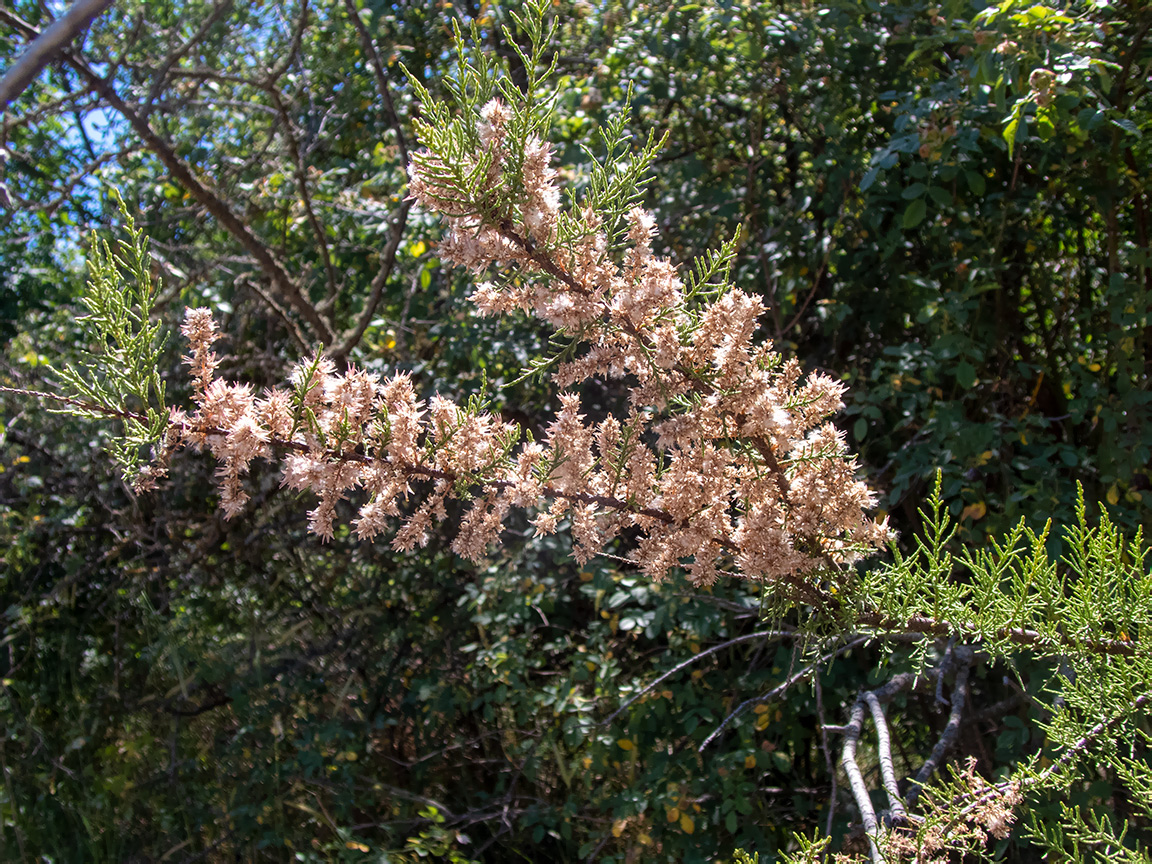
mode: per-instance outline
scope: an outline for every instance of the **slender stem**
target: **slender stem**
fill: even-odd
[[[938,768],[944,756],[954,744],[959,735],[961,719],[966,705],[968,693],[968,680],[972,665],[972,655],[969,648],[967,659],[961,659],[961,665],[957,671],[951,697],[951,711],[945,728],[928,758],[911,781],[912,785],[907,797],[907,803],[910,808],[915,806],[926,782]],[[939,678],[944,677],[942,670]]]
[[[881,762],[881,770],[890,799],[900,803],[893,806],[894,811],[907,818],[898,791],[894,797],[892,791],[895,786],[894,772],[891,767],[891,759],[887,726],[880,705],[890,700],[899,692],[915,687],[918,679],[913,673],[902,673],[895,676],[884,685],[872,691],[862,692],[853,705],[849,721],[844,727],[822,727],[829,732],[839,732],[845,735],[841,764],[849,779],[853,797],[860,811],[863,825],[870,844],[873,864],[881,864],[883,859],[878,846],[879,827],[868,789],[856,759],[856,752],[863,725],[865,705],[871,706],[873,718],[876,723]],[[888,770],[882,766],[887,752]]]
[[[877,843],[878,823],[868,790],[856,758],[856,752],[864,721],[864,703],[859,698],[853,706],[849,722],[846,729],[841,758],[841,764],[848,778],[853,797],[860,813],[864,831],[868,841],[873,864],[882,864],[883,860]]]
[[[766,630],[734,638],[701,652],[675,666],[657,678],[634,695],[599,725],[607,725],[639,699],[669,678],[703,658],[743,642],[760,639],[787,637],[794,634],[787,631]]]
[[[380,266],[370,286],[369,295],[354,326],[347,331],[339,343],[332,347],[331,353],[334,358],[344,358],[358,345],[374,316],[383,294],[383,289],[394,270],[398,248],[402,239],[408,216],[413,202],[409,199],[402,203],[395,214],[389,240],[382,253]],[[406,301],[405,310],[411,298],[411,291]]]
[[[795,673],[789,676],[782,682],[762,695],[748,699],[734,709],[698,748],[698,752],[703,752],[713,741],[717,740],[730,723],[743,712],[754,705],[766,703],[780,696],[795,684],[817,671],[826,662],[868,641],[869,636],[860,636],[827,653]]]
[[[817,719],[820,726],[821,748],[825,758],[826,768],[830,778],[830,785],[828,811],[825,829],[825,836],[830,838],[834,821],[837,800],[838,784],[838,778],[828,738],[828,731],[826,727],[822,685],[820,680],[820,676],[816,674],[814,681],[817,709]],[[822,850],[821,855],[822,863],[826,858],[826,852]]]
[[[371,65],[378,91],[383,101],[396,135],[400,158],[406,173],[410,159],[406,138],[392,98],[391,90],[375,44],[367,30],[356,6],[355,0],[345,0],[349,17],[359,36],[363,50]]]
[[[902,798],[897,784],[891,751],[891,740],[886,718],[879,700],[873,692],[865,692],[863,698],[870,711],[876,731],[877,739],[878,758],[882,781],[888,797],[893,822],[902,823],[907,819]]]

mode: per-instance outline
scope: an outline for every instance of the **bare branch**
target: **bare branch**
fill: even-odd
[[[873,864],[882,864],[883,860],[876,839],[879,832],[878,823],[869,792],[856,759],[856,752],[864,721],[864,703],[859,698],[854,704],[846,730],[841,759],[841,764],[848,778],[853,797],[859,810],[864,831],[868,841]]]
[[[835,813],[838,788],[838,778],[828,739],[828,731],[826,727],[822,687],[819,674],[814,679],[814,685],[817,708],[817,719],[820,726],[821,748],[825,758],[826,768],[830,778],[831,788],[829,794],[828,811],[825,830],[825,836],[831,836]]]
[[[989,633],[968,622],[942,621],[922,615],[912,615],[905,619],[890,618],[876,611],[866,611],[856,617],[857,625],[871,627],[881,631],[916,632],[936,636],[978,640],[990,637],[1006,639],[1018,645],[1029,646],[1057,645],[1091,651],[1097,653],[1129,657],[1134,656],[1144,649],[1135,641],[1092,638],[1079,639],[1062,634],[1049,635],[1025,628],[1000,628]]]
[[[1038,784],[1066,764],[1079,753],[1085,749],[1102,733],[1123,719],[1127,714],[1120,714],[1100,721],[1067,749],[1037,777],[1025,780],[1023,785],[1029,786]],[[1144,694],[1134,700],[1132,706],[1134,710],[1142,708],[1152,700],[1152,694]]]
[[[308,0],[301,0],[299,14],[290,47],[280,63],[270,71],[268,76],[261,84],[262,88],[271,91],[279,80],[288,70],[298,54],[303,34],[307,24],[308,12]]]
[[[89,90],[85,89],[75,92],[68,92],[64,96],[41,103],[34,109],[18,116],[4,116],[3,121],[0,125],[0,134],[7,138],[15,129],[29,125],[45,117],[65,110],[69,110],[77,113],[92,107],[92,102],[82,103],[85,98],[91,95]]]
[[[386,284],[396,264],[396,250],[399,249],[411,204],[407,199],[396,212],[391,234],[380,260],[380,268],[372,282],[369,295],[354,326],[349,329],[332,352],[336,358],[346,357],[357,345],[374,317]],[[388,119],[396,135],[396,145],[400,151],[400,159],[404,172],[408,174],[408,142],[392,99],[392,90],[377,48],[357,9],[355,0],[346,0],[348,15],[359,37],[364,55],[372,69],[372,75],[376,80],[376,87],[388,113]]]
[[[254,257],[276,290],[310,326],[316,336],[326,345],[334,341],[334,333],[330,324],[303,295],[301,291],[272,253],[231,210],[219,196],[193,175],[190,169],[175,153],[168,143],[155,134],[149,125],[121,100],[111,87],[95,75],[86,64],[77,61],[77,67],[92,83],[113,109],[121,113],[148,147],[158,156],[176,180],[188,190]]]
[[[876,731],[877,737],[878,760],[882,779],[889,801],[891,817],[894,822],[903,823],[907,818],[902,798],[897,783],[892,759],[890,734],[882,706],[874,692],[865,692],[863,698],[870,711]]]
[[[398,247],[402,239],[408,216],[413,202],[409,199],[404,201],[398,209],[390,233],[389,241],[382,253],[382,259],[380,267],[370,286],[370,293],[356,323],[332,349],[331,354],[337,358],[344,358],[358,345],[375,314],[383,293],[383,289],[394,269]]]
[[[749,699],[737,706],[697,749],[701,752],[711,743],[719,737],[731,721],[752,706],[768,702],[780,696],[792,686],[807,677],[828,661],[868,641],[869,636],[863,636],[852,640],[845,644],[822,656],[812,663],[787,678],[777,686],[762,695]]]
[[[974,657],[970,648],[958,652],[960,664],[952,691],[950,716],[944,730],[928,758],[911,781],[913,785],[908,794],[907,803],[910,808],[915,806],[925,783],[939,767],[944,756],[954,744],[959,735],[961,718],[966,705],[968,693],[968,680]],[[944,677],[942,669],[940,679]]]
[[[49,200],[37,202],[29,201],[17,195],[12,196],[16,204],[23,210],[27,212],[42,212],[50,216],[61,206],[71,199],[73,189],[80,183],[91,176],[93,172],[106,163],[117,159],[131,152],[131,148],[125,148],[116,152],[106,153],[93,159],[66,178],[60,187],[54,188],[55,196]]]
[[[303,159],[296,141],[292,121],[284,105],[280,94],[275,90],[269,90],[270,95],[283,127],[283,133],[294,168],[294,172],[305,212],[315,237],[324,263],[330,298],[335,299],[338,291],[338,284],[328,245],[324,228],[319,221],[314,211]]]
[[[849,722],[845,727],[824,727],[828,732],[843,732],[845,739],[840,763],[849,779],[853,797],[860,811],[862,821],[874,864],[880,864],[883,860],[877,841],[879,827],[868,789],[856,759],[856,752],[863,725],[865,704],[870,706],[876,727],[881,760],[881,770],[891,801],[900,802],[898,790],[894,797],[892,790],[895,786],[894,774],[892,770],[887,725],[880,706],[903,690],[915,687],[918,677],[912,673],[902,673],[895,676],[881,687],[871,691],[861,693],[853,706]],[[898,812],[906,818],[901,801]],[[887,772],[883,766],[886,752],[888,767]]]
[[[31,44],[0,80],[0,110],[4,109],[19,96],[47,64],[53,60],[92,20],[111,5],[114,0],[77,0],[65,14],[35,36]]]
[[[293,341],[301,352],[306,352],[310,350],[307,339],[297,323],[276,299],[271,295],[255,280],[245,278],[244,282],[280,317]]]
[[[196,32],[164,59],[155,73],[153,82],[141,113],[145,120],[155,107],[155,101],[163,88],[169,72],[175,64],[202,40],[223,15],[230,11],[233,5],[233,0],[221,0],[213,8]]]
[[[669,678],[701,659],[705,657],[740,643],[756,639],[779,638],[794,635],[786,631],[767,630],[734,638],[699,653],[669,670],[639,691],[599,725],[608,725],[625,710],[646,694]]]

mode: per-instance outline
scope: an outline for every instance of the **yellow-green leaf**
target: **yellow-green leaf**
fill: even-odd
[[[961,514],[960,521],[970,518],[974,521],[977,521],[985,516],[987,511],[986,503],[983,500],[969,505],[964,508]]]

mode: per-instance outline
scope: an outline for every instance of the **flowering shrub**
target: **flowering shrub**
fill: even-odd
[[[60,374],[68,395],[49,395],[78,414],[118,417],[126,430],[114,453],[138,488],[155,486],[178,447],[206,448],[216,457],[223,513],[233,518],[247,509],[246,475],[255,459],[284,458],[283,486],[317,496],[308,527],[325,541],[335,536],[338,505],[347,497],[360,501],[351,528],[365,541],[390,532],[396,552],[427,545],[452,500],[470,502],[452,548],[472,561],[485,557],[512,508],[529,508],[538,535],[569,525],[581,566],[624,532],[635,541],[634,563],[654,581],[683,566],[698,587],[724,574],[765,581],[784,599],[823,609],[837,593],[835,630],[797,614],[781,629],[737,636],[694,655],[648,683],[619,687],[612,650],[587,655],[526,713],[559,718],[555,730],[523,736],[553,746],[559,782],[597,786],[597,808],[615,791],[604,779],[628,752],[627,801],[608,825],[597,810],[581,859],[615,840],[649,846],[650,813],[663,801],[667,823],[692,836],[696,820],[733,832],[756,788],[739,774],[772,762],[777,772],[801,771],[768,740],[756,752],[747,727],[738,757],[715,768],[726,784],[698,794],[668,781],[667,764],[654,759],[646,792],[632,780],[641,753],[681,753],[689,740],[704,754],[754,704],[756,732],[769,727],[768,704],[801,681],[814,681],[817,714],[790,713],[794,727],[816,715],[829,775],[835,778],[829,738],[839,734],[843,767],[871,860],[942,860],[1005,835],[1018,823],[1047,846],[1122,844],[1108,825],[1089,831],[1079,815],[1037,817],[1042,801],[1101,758],[1133,788],[1147,788],[1147,766],[1112,752],[1112,741],[1134,741],[1152,678],[1140,632],[1152,615],[1142,542],[1126,543],[1106,520],[1090,529],[1082,500],[1066,539],[1074,551],[1059,563],[1047,558],[1048,533],[1017,530],[994,548],[956,555],[938,484],[911,555],[865,570],[846,592],[847,565],[889,540],[888,526],[865,515],[874,502],[830,417],[842,406],[843,386],[820,372],[806,376],[758,335],[763,302],[734,288],[727,277],[739,236],[681,271],[655,253],[655,220],[638,203],[659,140],[630,153],[622,115],[603,128],[604,156],[594,159],[585,184],[561,187],[550,143],[543,2],[516,20],[532,47],[519,53],[527,79],[516,87],[483,55],[468,57],[458,33],[459,70],[444,104],[412,79],[424,116],[416,124],[423,146],[409,165],[411,198],[449,229],[438,253],[480,278],[471,297],[480,315],[531,314],[552,327],[565,348],[531,366],[561,387],[560,409],[538,436],[489,412],[483,400],[420,399],[408,374],[385,379],[317,352],[293,368],[288,387],[261,392],[217,378],[217,325],[208,309],[188,310],[182,330],[191,347],[192,406],[166,410],[157,370],[159,326],[151,321],[152,289],[140,234],[127,217],[131,243],[95,254],[86,333],[106,361]],[[993,785],[972,765],[935,789],[927,785],[970,720],[970,672],[979,661],[1014,666],[1023,652],[1062,671],[1042,687],[1059,693],[1042,747]],[[716,651],[768,637],[796,640],[782,681],[733,707],[731,690],[708,708],[655,687]],[[893,637],[909,644],[908,670],[858,697],[844,726],[825,723],[820,679],[827,663],[871,641]],[[935,706],[950,704],[950,716],[928,758],[899,787],[885,706],[899,694],[920,691],[936,680]],[[489,663],[495,704],[504,711],[507,692],[523,688],[502,664],[529,644],[487,640],[486,585],[466,583],[481,640],[461,647],[463,681]],[[664,633],[661,618],[625,618],[600,607],[610,581],[622,584],[605,602],[611,610],[645,597],[649,587],[581,570],[579,577],[608,631]],[[625,381],[628,399],[620,415],[589,422],[579,387],[593,378]],[[678,722],[646,730],[631,714],[627,730],[606,729],[630,706],[651,699],[654,715],[675,704]],[[239,681],[180,711],[190,716],[242,699]],[[865,773],[877,766],[889,805],[878,817]],[[825,840],[796,840],[803,860],[822,860]],[[876,734],[875,758],[857,750],[869,715]],[[307,777],[314,754],[304,736],[293,740]],[[397,690],[417,693],[421,719],[430,699],[406,676]],[[1022,692],[992,713],[1017,712],[1030,696]],[[134,277],[137,293],[120,294],[121,265]],[[630,698],[605,720],[603,696]],[[139,471],[140,449],[155,445],[153,465]],[[547,629],[568,633],[588,623],[558,626],[537,610]],[[700,720],[728,715],[693,742]],[[833,780],[827,824],[831,833],[838,792]],[[370,658],[381,652],[374,634],[362,638]],[[286,735],[278,712],[270,728],[277,741]],[[545,648],[558,655],[570,648],[563,637]],[[1013,821],[1023,807],[1032,807],[1028,824]],[[374,716],[394,710],[375,699]],[[359,754],[341,749],[343,764]]]
[[[484,61],[470,65],[459,41],[464,72],[453,111],[415,83],[428,118],[417,126],[426,147],[412,157],[410,194],[422,207],[441,214],[449,228],[440,257],[493,279],[478,284],[471,298],[482,316],[528,311],[571,339],[564,356],[548,359],[556,385],[569,389],[597,375],[631,382],[627,416],[588,423],[575,390],[560,393],[561,408],[540,442],[474,403],[462,407],[438,396],[422,403],[406,373],[384,380],[353,367],[341,372],[320,352],[296,366],[289,387],[257,396],[249,386],[215,379],[215,325],[208,309],[189,309],[182,331],[190,343],[195,409],[172,411],[166,446],[207,447],[220,462],[221,507],[232,517],[248,500],[241,480],[253,459],[285,451],[284,486],[317,494],[309,528],[323,539],[332,538],[337,503],[358,486],[367,494],[353,527],[360,538],[373,539],[398,519],[392,546],[403,551],[427,543],[432,520],[443,520],[448,498],[474,499],[452,547],[459,555],[478,561],[497,537],[508,510],[548,502],[532,520],[538,533],[549,534],[568,516],[580,564],[628,527],[640,529],[635,561],[654,580],[686,561],[693,584],[710,585],[721,572],[778,583],[791,599],[820,603],[816,579],[841,579],[842,566],[883,546],[891,536],[886,523],[866,516],[874,501],[830,416],[842,407],[843,386],[819,371],[806,376],[756,334],[764,303],[726,283],[726,273],[737,240],[696,263],[686,279],[653,251],[654,219],[635,203],[659,143],[651,139],[636,155],[624,155],[623,118],[606,132],[607,158],[594,169],[590,191],[563,206],[551,147],[544,139],[550,114],[535,98],[548,74],[540,56],[524,57],[532,79],[523,93]]]

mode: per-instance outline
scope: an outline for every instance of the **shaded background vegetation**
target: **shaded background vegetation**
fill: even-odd
[[[788,630],[788,621],[762,622],[756,587],[724,583],[703,594],[675,581],[654,586],[611,557],[577,569],[561,536],[540,539],[519,522],[485,569],[455,559],[442,542],[409,556],[340,535],[326,546],[305,534],[307,502],[281,490],[274,470],[255,470],[247,513],[226,524],[217,511],[209,459],[184,453],[159,494],[131,496],[100,449],[106,431],[5,395],[0,402],[0,670],[0,859],[53,861],[414,860],[422,854],[487,860],[706,861],[740,846],[768,855],[831,820],[833,836],[850,847],[851,804],[834,789],[818,722],[839,723],[858,690],[901,668],[903,656],[860,647],[781,699],[742,716],[700,756],[696,749],[737,704],[795,673],[804,647],[786,633],[743,640],[688,665],[609,722],[609,715],[661,673],[735,637]],[[1079,482],[1130,528],[1147,522],[1149,299],[1148,219],[1150,10],[1138,2],[990,6],[956,3],[557,3],[561,164],[578,187],[587,144],[634,84],[634,130],[671,133],[649,194],[667,254],[680,263],[742,229],[736,284],[766,299],[765,333],[806,365],[841,375],[852,389],[842,421],[897,528],[909,536],[936,468],[963,541],[975,545],[1019,520],[1069,522]],[[0,338],[5,339],[4,386],[41,386],[43,367],[73,350],[85,231],[114,222],[106,184],[118,186],[150,236],[167,321],[191,304],[213,307],[227,334],[222,374],[270,386],[316,341],[368,369],[410,369],[424,393],[464,394],[513,381],[548,338],[535,323],[481,320],[469,311],[467,278],[435,259],[436,223],[403,201],[413,103],[399,61],[435,89],[452,67],[450,16],[478,22],[491,50],[516,61],[499,27],[508,13],[490,4],[119,2],[26,91],[4,116],[0,176],[12,205],[0,222]],[[1052,672],[1021,660],[1015,669],[977,667],[970,720],[954,758],[972,755],[989,776],[1042,747],[1038,708],[1015,694]],[[914,694],[891,715],[905,768],[918,767],[946,719],[929,695]],[[0,12],[0,56],[10,61],[49,19],[43,5],[20,0]],[[497,406],[532,427],[556,407],[546,383],[524,381],[497,391]],[[1124,809],[1105,779],[1069,793],[1088,805]],[[173,398],[187,393],[175,339],[164,372]],[[608,411],[621,396],[608,387],[587,396]],[[1029,861],[1029,850],[1005,840],[1003,854]]]

